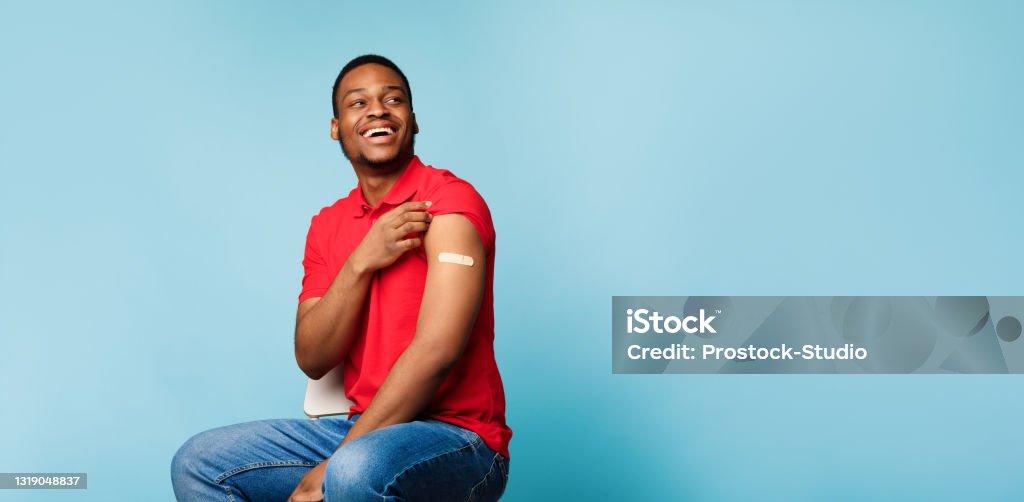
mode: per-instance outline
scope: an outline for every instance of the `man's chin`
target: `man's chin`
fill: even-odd
[[[408,152],[404,149],[400,149],[394,153],[369,156],[364,152],[361,151],[355,154],[355,159],[346,151],[344,143],[339,140],[342,152],[347,159],[374,169],[382,169],[393,168],[396,163],[400,163],[404,159],[412,157],[412,148],[414,144],[414,140],[409,144]]]
[[[374,156],[369,156],[364,153],[360,153],[360,161],[365,165],[374,169],[392,169],[396,167],[404,167],[412,156],[411,148],[407,149],[400,149],[391,154],[387,154]]]
[[[399,159],[399,154],[398,153],[388,156],[371,158],[364,155],[360,155],[362,163],[372,168],[384,168],[391,167]]]

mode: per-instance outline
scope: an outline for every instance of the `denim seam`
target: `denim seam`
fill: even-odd
[[[259,468],[270,467],[301,466],[310,466],[315,467],[319,462],[313,462],[298,460],[292,461],[266,461],[247,464],[237,467],[226,472],[217,477],[214,481],[219,484],[224,480],[231,476],[238,474],[242,472]]]
[[[432,457],[424,459],[406,467],[396,474],[392,480],[384,486],[383,493],[387,493],[390,488],[395,485],[399,478],[411,470],[415,468],[443,457],[457,454],[467,449],[476,448],[484,442],[478,437],[472,440],[467,444],[456,449],[440,453]]]
[[[498,458],[498,454],[496,453],[492,460],[490,468],[481,481],[474,485],[470,492],[468,500],[471,501],[473,500],[477,490],[479,488],[482,486],[486,486],[486,482],[494,471]]]
[[[506,490],[509,478],[509,459],[499,453],[498,455],[499,465],[501,468],[503,476],[502,479],[502,494]]]

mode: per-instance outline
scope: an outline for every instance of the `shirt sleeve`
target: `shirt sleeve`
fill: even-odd
[[[468,182],[455,178],[443,184],[425,198],[433,203],[428,210],[434,216],[446,214],[462,214],[473,224],[477,231],[488,255],[493,253],[495,242],[495,232],[488,206],[480,194]]]
[[[298,298],[299,303],[307,299],[322,296],[327,290],[334,279],[330,276],[321,241],[318,236],[319,215],[312,216],[310,227],[307,234],[303,262],[304,273],[302,281],[302,288]]]

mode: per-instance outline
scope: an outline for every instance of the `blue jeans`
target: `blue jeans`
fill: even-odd
[[[174,492],[178,501],[285,501],[310,469],[329,457],[323,485],[324,502],[430,500],[495,501],[503,494],[508,476],[508,460],[488,447],[476,433],[454,425],[434,420],[421,420],[385,427],[363,435],[335,451],[359,414],[355,414],[351,419],[279,419],[256,421],[216,428],[197,434],[184,443],[172,459],[171,473]]]

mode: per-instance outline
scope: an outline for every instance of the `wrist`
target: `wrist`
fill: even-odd
[[[356,281],[359,281],[367,278],[374,272],[371,268],[354,257],[350,257],[350,259],[346,261],[343,267],[349,277]]]

